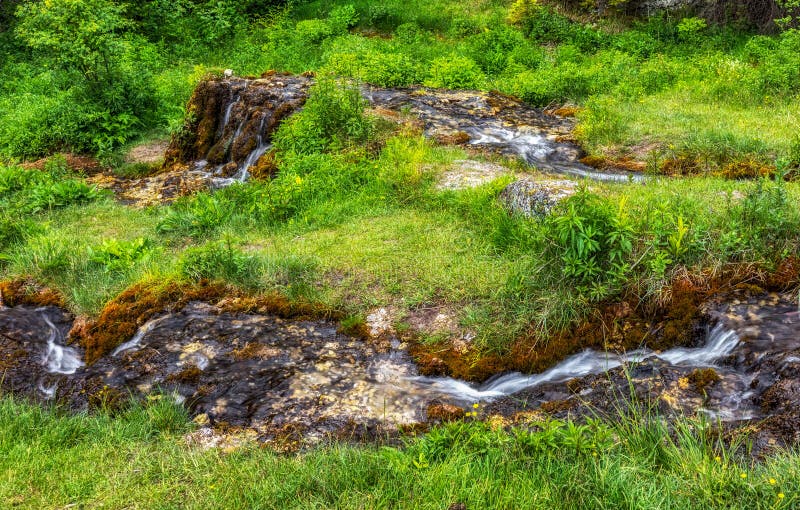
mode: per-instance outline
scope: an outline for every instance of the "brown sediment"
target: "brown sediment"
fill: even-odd
[[[63,157],[66,164],[71,170],[91,175],[97,173],[104,171],[105,167],[96,158],[89,156],[70,153],[63,153],[54,156],[50,156],[31,162],[21,164],[22,168],[28,169],[43,170],[50,161],[55,157]]]
[[[65,307],[65,302],[63,297],[59,292],[42,285],[31,279],[21,279],[9,281],[0,281],[0,305],[11,306],[18,306],[22,305],[35,306],[52,306]]]

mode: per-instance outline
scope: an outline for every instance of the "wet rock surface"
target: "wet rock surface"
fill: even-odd
[[[224,313],[212,305],[194,301],[178,311],[157,316],[142,326],[133,338],[89,367],[78,367],[74,374],[51,374],[44,356],[54,323],[62,343],[72,324],[72,318],[58,308],[13,307],[0,310],[0,358],[8,376],[2,381],[3,389],[38,400],[56,399],[77,411],[126,399],[128,394],[141,397],[153,393],[175,395],[203,424],[248,427],[267,437],[290,427],[308,437],[318,437],[353,425],[392,429],[398,425],[416,423],[424,419],[428,397],[414,389],[415,367],[406,353],[395,343],[371,344],[337,332],[338,325],[332,321],[289,320],[267,315]]]
[[[510,170],[500,165],[491,163],[474,160],[458,160],[453,162],[453,165],[444,172],[442,174],[437,185],[437,189],[444,190],[459,190],[475,188],[491,182],[496,179],[511,174]]]
[[[649,409],[662,417],[701,416],[724,423],[727,431],[753,430],[756,453],[775,446],[799,444],[800,416],[800,315],[796,294],[772,294],[704,306],[709,332],[694,345],[661,352],[643,349],[623,354],[584,351],[537,375],[503,374],[478,386],[454,379],[421,377],[402,346],[381,328],[380,340],[369,342],[343,335],[334,321],[285,319],[270,315],[226,312],[216,306],[197,301],[153,317],[128,341],[90,366],[82,366],[80,350],[63,345],[74,320],[60,308],[23,306],[0,308],[0,363],[3,371],[2,390],[41,401],[58,401],[76,410],[123,403],[130,395],[144,397],[154,393],[172,395],[187,406],[197,423],[206,427],[242,427],[253,437],[270,440],[287,433],[306,439],[383,432],[427,421],[432,423],[460,419],[480,401],[482,417],[498,415],[517,423],[533,416],[581,419],[602,416],[614,419],[622,411]],[[204,431],[195,440],[214,444],[220,436]],[[376,311],[375,324],[386,322]]]
[[[621,366],[601,373],[544,384],[522,390],[513,395],[497,399],[487,406],[485,413],[497,413],[509,417],[522,416],[532,411],[562,418],[592,417],[599,415],[613,418],[626,409],[650,409],[665,417],[704,416],[713,422],[721,419],[730,430],[745,425],[755,425],[755,451],[779,445],[796,445],[800,437],[795,426],[800,424],[800,314],[796,294],[773,294],[709,307],[706,313],[717,326],[709,331],[709,341],[715,333],[728,331],[737,335],[728,353],[720,349],[721,356],[709,358],[701,363],[689,363],[686,356],[679,356],[672,362],[643,353]],[[680,353],[680,348],[665,353]],[[682,349],[687,354],[693,349]]]
[[[556,180],[534,181],[530,179],[521,179],[510,184],[500,194],[500,200],[510,212],[519,214],[529,217],[544,217],[561,201],[576,193],[578,186],[577,182],[566,180]]]

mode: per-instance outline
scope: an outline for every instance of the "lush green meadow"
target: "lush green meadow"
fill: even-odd
[[[669,301],[670,284],[679,278],[712,279],[734,269],[748,281],[769,278],[800,250],[800,30],[786,29],[765,36],[746,26],[713,24],[691,15],[597,17],[547,2],[489,0],[315,1],[281,3],[169,0],[124,3],[107,0],[9,1],[0,11],[0,280],[32,279],[60,292],[73,313],[95,318],[112,298],[138,282],[219,280],[249,294],[279,292],[292,300],[320,303],[360,323],[378,306],[395,309],[400,333],[410,328],[404,318],[415,309],[436,307],[455,313],[459,328],[473,333],[476,353],[504,355],[522,335],[546,344],[553,334],[574,327],[603,305],[637,298],[642,306]],[[456,502],[474,508],[792,508],[800,505],[800,456],[793,450],[752,461],[745,442],[724,446],[701,424],[685,421],[671,431],[652,417],[621,417],[616,423],[534,423],[530,430],[508,431],[480,421],[450,424],[394,446],[333,444],[282,455],[256,444],[208,450],[185,444],[192,425],[184,411],[162,401],[134,405],[119,414],[73,415],[29,405],[5,394],[0,401],[0,508],[447,508]],[[304,110],[282,125],[275,138],[277,176],[185,197],[173,204],[138,208],[122,205],[55,153],[90,154],[119,176],[151,172],[153,167],[124,160],[135,145],[167,138],[183,125],[186,103],[200,78],[229,68],[244,76],[268,71],[315,72],[319,79]],[[588,182],[545,219],[509,215],[496,196],[515,176],[538,172],[516,161],[437,144],[409,127],[390,126],[369,112],[353,87],[353,81],[391,87],[411,85],[502,91],[537,107],[576,107],[576,140],[599,161],[638,161],[650,177],[645,184]],[[468,158],[504,166],[509,174],[476,189],[439,190],[438,179]],[[24,163],[49,156],[42,169]],[[417,340],[433,344],[449,339],[423,336]]]

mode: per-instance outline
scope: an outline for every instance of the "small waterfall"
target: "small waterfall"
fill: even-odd
[[[516,373],[511,373],[499,376],[478,387],[469,384],[463,381],[449,378],[432,378],[420,377],[414,379],[421,385],[426,386],[435,392],[452,398],[463,403],[488,400],[509,395],[547,383],[555,383],[564,382],[574,378],[602,373],[630,362],[639,362],[654,357],[675,365],[698,367],[712,366],[714,362],[730,354],[740,341],[736,332],[727,329],[721,325],[716,325],[709,334],[704,346],[697,348],[678,348],[659,353],[645,349],[641,349],[620,355],[590,350],[584,351],[569,358],[541,374],[527,375]]]
[[[47,340],[46,349],[42,362],[47,368],[48,372],[52,373],[69,375],[74,373],[84,365],[77,351],[73,348],[62,345],[63,337],[61,333],[47,316],[42,315],[43,320],[45,321],[50,331],[49,336]]]
[[[271,74],[258,79],[216,78],[200,82],[189,104],[189,109],[198,115],[187,117],[184,129],[197,135],[192,138],[175,137],[166,153],[167,167],[188,168],[194,173],[208,180],[209,187],[218,188],[249,178],[249,170],[270,148],[271,136],[283,120],[298,111],[305,103],[311,81],[308,77],[277,74]]]
[[[138,329],[135,335],[128,341],[120,345],[112,352],[112,356],[117,357],[121,353],[130,350],[138,348],[145,335],[149,332],[159,323],[169,317],[168,315],[148,321]]]
[[[235,106],[241,102],[242,98],[242,92],[240,91],[236,96],[234,100],[230,102],[225,111],[222,122],[220,125],[217,136],[219,137],[223,135],[229,123],[232,111]],[[247,88],[247,81],[244,85],[245,92]]]
[[[264,113],[257,132],[256,141],[256,147],[248,156],[245,161],[240,167],[237,173],[233,178],[238,181],[245,181],[249,176],[249,168],[255,165],[261,157],[270,149],[271,145],[270,143],[265,143],[263,134],[264,127],[268,114]]]

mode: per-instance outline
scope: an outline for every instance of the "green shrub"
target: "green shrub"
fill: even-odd
[[[363,115],[366,103],[356,85],[321,76],[311,89],[308,100],[303,110],[281,125],[273,139],[275,147],[280,151],[307,154],[329,150],[336,150],[351,145],[365,142],[371,137],[374,128],[372,120]]]
[[[338,6],[331,10],[328,16],[328,22],[334,34],[342,34],[347,32],[349,28],[355,26],[358,22],[359,16],[355,8],[352,4],[348,4],[344,5]]]
[[[82,204],[94,201],[103,195],[95,186],[89,185],[82,181],[74,179],[48,183],[44,183],[34,186],[30,191],[29,196],[26,201],[26,208],[33,212],[37,212],[64,207],[75,204]]]
[[[498,74],[506,68],[509,59],[517,48],[526,46],[524,36],[517,30],[507,27],[498,27],[471,37],[467,41],[469,49],[469,55],[487,74]],[[527,51],[533,48],[526,48]]]
[[[150,241],[140,237],[129,241],[121,241],[114,239],[109,239],[105,240],[98,246],[90,247],[88,251],[88,258],[90,262],[102,266],[106,272],[120,272],[129,270],[138,262],[146,256],[152,251],[153,247]]]
[[[472,60],[466,57],[452,56],[435,59],[431,64],[427,79],[425,81],[426,86],[439,88],[462,89],[480,89],[485,82],[485,77],[479,66]]]
[[[704,19],[696,17],[689,17],[687,18],[683,18],[677,25],[678,36],[681,41],[689,43],[698,43],[701,39],[701,34],[707,27],[707,23]]]
[[[390,32],[399,27],[403,19],[401,13],[395,6],[382,3],[371,3],[364,18],[368,26],[386,32]]]
[[[634,226],[626,213],[624,200],[616,207],[608,201],[583,189],[562,203],[561,214],[549,216],[545,228],[545,234],[550,246],[555,247],[562,264],[561,269],[563,276],[573,280],[580,286],[591,286],[586,293],[598,293],[597,298],[606,297],[604,285],[616,286],[622,283],[630,268],[628,257],[633,250]]]
[[[744,199],[732,209],[731,219],[738,224],[738,231],[753,249],[767,251],[766,246],[773,246],[780,243],[787,237],[787,233],[796,232],[800,226],[800,216],[798,208],[790,198],[787,191],[786,186],[782,180],[773,181],[765,178],[758,181],[747,192]]]
[[[298,21],[295,27],[296,35],[303,41],[314,44],[318,44],[327,38],[333,35],[333,30],[326,20],[314,19]]]

